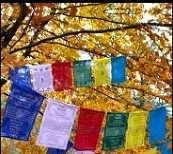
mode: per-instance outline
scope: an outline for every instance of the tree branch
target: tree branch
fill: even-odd
[[[51,37],[41,40],[37,42],[35,42],[32,44],[30,45],[33,47],[38,45],[42,43],[44,43],[48,41],[54,40],[60,38],[61,38],[72,35],[77,35],[83,33],[87,34],[91,33],[89,34],[96,33],[107,33],[115,31],[125,30],[137,28],[139,28],[143,25],[137,24],[132,24],[134,25],[130,25],[125,27],[120,27],[113,29],[96,30],[82,30],[78,31],[66,32],[66,33]],[[25,46],[21,48],[15,49],[9,53],[11,54],[20,50],[23,50],[29,47],[29,45],[28,45],[26,46]]]
[[[154,96],[166,101],[167,103],[168,100],[164,98],[166,97],[162,96],[161,96],[155,93],[147,91],[141,88],[134,86],[136,85],[130,86],[126,85],[128,86],[124,85],[114,85],[119,88],[133,89],[137,90],[145,94],[147,94],[151,96]]]
[[[3,39],[1,46],[2,44],[2,48],[4,48],[8,45],[12,38],[15,34],[17,30],[21,24],[22,22],[25,18],[27,14],[27,9],[26,5],[22,3],[20,6],[20,14],[17,20],[14,24],[6,33],[8,35],[5,35],[4,41]]]
[[[95,88],[91,88],[94,90],[99,93],[104,95],[110,99],[114,100],[119,102],[120,100],[114,97],[112,97],[99,90]],[[145,110],[148,110],[146,109],[141,107],[135,104],[132,104],[131,102],[127,102],[131,104],[129,105],[132,105],[138,108]],[[127,101],[125,98],[121,98],[120,96],[121,99],[125,99]]]
[[[30,54],[32,51],[31,52],[32,44],[37,38],[39,34],[44,27],[49,21],[49,20],[45,22],[39,27],[41,28],[37,29],[36,30],[27,48],[26,49],[26,50],[23,55],[24,55],[24,57],[32,56]]]
[[[102,57],[106,57],[107,56],[101,53],[96,53],[95,50],[90,50],[86,48],[79,48],[71,46],[58,42],[47,42],[45,43],[54,44],[58,44],[62,46],[64,46],[68,48],[79,50],[80,50],[90,53],[98,55]]]
[[[54,40],[60,38],[72,35],[76,35],[84,33],[86,34],[101,33],[107,33],[115,31],[121,31],[131,29],[140,28],[144,26],[148,26],[148,24],[152,25],[153,26],[171,26],[172,28],[172,23],[171,25],[169,24],[150,23],[136,23],[138,24],[133,24],[126,26],[110,29],[98,30],[82,30],[78,31],[66,32],[66,33],[51,37],[41,40],[37,42],[33,42],[35,43],[31,44],[31,48],[32,47],[36,46],[42,43],[44,43],[48,41]],[[9,53],[11,54],[20,50],[22,50],[28,48],[28,44],[27,46],[25,46],[21,48],[15,49]]]
[[[90,17],[84,16],[74,15],[76,16],[69,15],[65,13],[57,13],[55,14],[60,14],[58,15],[62,14],[66,16],[68,16],[74,18],[80,18],[89,19],[96,20],[100,20],[112,23],[125,25],[129,25],[129,23],[124,23],[115,21],[102,18],[96,17]]]
[[[112,23],[126,25],[130,25],[130,23],[121,22],[113,21],[115,20],[110,20],[98,17],[92,17],[84,16],[74,15],[76,16],[69,15],[65,13],[62,13],[64,15],[67,16],[75,18],[75,17],[80,18],[91,19],[96,20],[100,20]],[[168,27],[172,27],[172,24],[168,24],[156,23],[138,23],[144,26],[148,25],[153,26]],[[61,14],[61,13],[57,13],[57,14]]]
[[[84,7],[91,6],[104,5],[108,3],[98,3],[92,4],[94,3],[88,3],[90,4],[81,5],[77,5],[73,6],[72,4],[72,6],[68,6],[63,9],[68,9],[74,7]]]
[[[24,29],[23,30],[22,34],[21,35],[17,41],[13,43],[13,45],[9,48],[13,48],[16,44],[18,42],[19,42],[26,33],[27,29],[29,26],[30,22],[32,19],[34,13],[33,12],[31,16],[30,17],[30,18],[27,23]]]
[[[146,31],[144,31],[148,37],[152,40],[154,45],[163,53],[164,48],[161,48],[159,44],[157,42],[156,37],[160,38],[160,36],[158,34],[154,33],[147,27],[143,27],[143,29]],[[163,54],[162,58],[163,57],[166,59],[164,56],[165,54],[170,52],[169,50],[164,54]],[[154,36],[155,34],[155,38]]]
[[[7,80],[2,77],[1,76],[0,86],[2,87],[7,81]]]

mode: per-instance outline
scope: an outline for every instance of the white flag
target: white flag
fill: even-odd
[[[77,110],[77,107],[74,105],[63,104],[63,103],[55,101],[56,100],[49,99],[48,102],[48,104],[45,110],[42,121],[39,133],[36,144],[38,145],[42,145],[46,147],[61,149],[65,150],[67,147],[68,141],[70,137],[71,130],[73,125]]]
[[[40,65],[36,65],[30,66],[30,71],[31,79],[33,87],[34,90],[38,92],[47,91],[45,90],[52,91],[53,91],[53,80],[52,71],[51,64],[42,64]]]
[[[75,154],[94,154],[94,152],[92,151],[87,150],[85,151],[75,151]]]

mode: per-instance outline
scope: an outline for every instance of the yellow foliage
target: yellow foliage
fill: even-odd
[[[80,49],[89,53],[93,59],[103,59],[111,56],[124,55],[127,57],[127,70],[126,68],[127,80],[125,83],[115,86],[111,86],[107,76],[102,76],[98,73],[102,66],[96,69],[94,75],[98,76],[95,83],[98,87],[84,88],[76,88],[72,91],[50,92],[44,93],[45,96],[77,105],[83,107],[95,110],[109,112],[128,112],[141,111],[134,104],[134,99],[132,94],[132,90],[138,91],[136,95],[141,97],[144,102],[144,107],[147,111],[152,109],[151,99],[155,98],[159,98],[167,103],[172,104],[172,43],[170,39],[172,35],[171,29],[169,26],[162,30],[159,26],[144,25],[140,27],[130,28],[130,26],[142,23],[146,15],[150,14],[155,21],[151,22],[162,24],[172,24],[172,5],[168,3],[154,5],[146,11],[145,5],[141,3],[65,3],[60,4],[58,3],[49,4],[51,3],[36,4],[36,7],[41,6],[40,11],[35,11],[38,13],[31,22],[27,26],[27,23],[30,19],[31,12],[31,7],[29,6],[30,11],[26,10],[27,14],[25,20],[19,21],[19,26],[15,28],[15,23],[20,15],[19,4],[2,3],[1,22],[2,35],[1,40],[2,45],[5,45],[4,40],[10,36],[6,46],[2,46],[1,55],[1,75],[8,80],[8,75],[9,69],[28,64],[52,63],[58,60],[67,60],[72,61],[79,60],[80,56]],[[16,141],[12,147],[23,154],[46,154],[46,148],[36,146],[35,141],[36,135],[33,130],[29,142]],[[155,149],[148,149],[147,145],[130,149],[120,149],[115,151],[111,151],[112,154],[154,154]],[[10,139],[2,139],[2,154],[10,154]],[[166,137],[172,140],[172,119],[167,119],[167,125],[168,131]],[[107,152],[101,150],[102,138],[103,133],[100,136],[96,151],[97,154],[103,154]],[[1,93],[9,93],[11,84],[9,81],[1,87]],[[38,115],[33,129],[39,129],[42,117]],[[50,15],[42,16],[43,6],[48,6],[50,12],[44,12]],[[7,96],[1,95],[2,111],[6,102]],[[47,103],[46,100],[41,108],[43,113]],[[98,32],[109,29],[115,29],[110,32]],[[27,58],[24,54],[27,51],[31,52]],[[101,85],[106,81],[108,85]],[[74,138],[74,132],[70,135]],[[132,139],[136,136],[128,136]],[[97,29],[97,33],[93,32]]]

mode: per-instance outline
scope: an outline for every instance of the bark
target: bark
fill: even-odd
[[[51,41],[56,39],[61,38],[68,36],[81,34],[83,33],[87,34],[100,33],[104,33],[116,31],[123,30],[133,29],[135,28],[139,28],[143,25],[138,24],[134,24],[132,25],[121,27],[120,27],[113,29],[96,30],[84,30],[76,31],[68,32],[55,36],[51,37],[35,42],[34,43],[30,45],[32,47],[36,46],[42,43],[44,43],[48,41]],[[21,50],[23,50],[29,47],[30,46],[28,45],[26,46],[25,46],[21,48],[15,49],[9,53],[11,54]]]
[[[64,15],[67,16],[75,18],[77,17],[78,18],[82,18],[94,20],[99,20],[108,22],[118,24],[126,25],[130,25],[131,24],[123,22],[119,22],[112,20],[106,19],[98,17],[94,17],[82,16],[77,15],[73,16],[70,15],[65,13],[62,13]],[[147,26],[151,26],[166,27],[172,27],[172,24],[168,24],[156,23],[138,23],[144,26],[149,25]],[[57,14],[61,14],[61,13],[57,13]]]
[[[22,22],[25,18],[27,14],[27,6],[25,4],[21,4],[20,7],[20,14],[13,26],[7,31],[5,37],[1,42],[1,48],[6,48],[9,43],[15,34],[17,30],[20,26]]]

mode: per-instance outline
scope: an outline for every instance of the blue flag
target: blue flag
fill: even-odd
[[[30,133],[34,123],[35,119],[40,107],[42,102],[44,98],[44,96],[42,96],[28,87],[20,86],[22,85],[16,85],[14,82],[11,87],[11,92],[8,98],[5,109],[2,122],[1,131],[1,136],[4,137],[11,138],[19,140],[28,140]]]
[[[125,81],[126,79],[125,73],[126,63],[126,58],[123,56],[119,56],[121,57],[112,57],[111,60],[111,70],[112,80],[112,84],[119,84]]]
[[[161,154],[172,154],[172,153],[171,149],[168,148],[166,143],[162,144],[160,144],[157,146],[159,151],[160,151]]]
[[[148,119],[148,125],[149,139],[149,143],[151,144],[155,144],[163,140],[164,140],[166,132],[166,109],[165,107],[161,107],[161,108],[156,109],[149,112]]]
[[[65,154],[66,151],[70,149],[73,145],[73,143],[69,141],[67,147],[67,149],[65,150],[58,149],[52,148],[48,148],[47,154]]]
[[[25,66],[21,67],[16,67],[15,69],[11,69],[9,73],[9,77],[12,82],[18,84],[24,84],[25,86],[32,87],[30,75],[30,71],[29,67]]]

